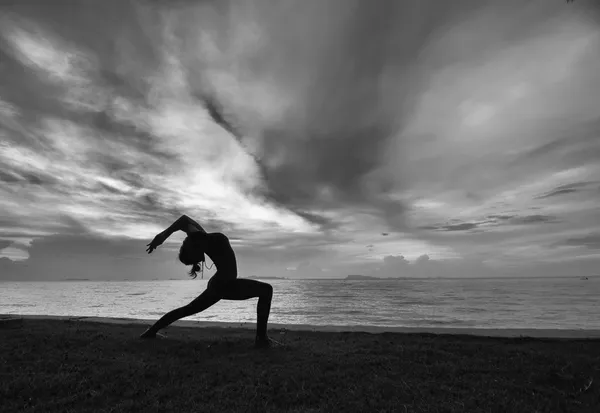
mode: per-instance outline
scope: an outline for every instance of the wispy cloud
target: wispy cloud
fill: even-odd
[[[583,246],[590,249],[600,249],[600,232],[591,234],[579,237],[570,238],[562,242],[563,245],[572,246]]]

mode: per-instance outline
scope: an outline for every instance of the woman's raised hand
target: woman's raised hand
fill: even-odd
[[[146,251],[147,251],[149,255],[151,253],[168,238],[165,234],[161,232],[157,235],[154,238],[147,246],[148,247]]]

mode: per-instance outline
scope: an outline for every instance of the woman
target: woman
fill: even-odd
[[[243,300],[258,297],[256,338],[255,345],[259,347],[269,347],[274,341],[267,337],[267,325],[273,293],[273,287],[269,284],[254,280],[237,278],[237,266],[235,254],[226,236],[221,233],[208,233],[196,222],[184,214],[168,228],[159,234],[148,244],[147,252],[150,253],[165,241],[170,235],[179,230],[184,231],[187,235],[180,249],[179,260],[185,265],[193,265],[190,274],[194,279],[200,268],[199,262],[204,261],[204,252],[210,257],[216,267],[217,271],[209,281],[206,290],[188,304],[166,314],[142,334],[141,338],[154,338],[159,330],[182,318],[198,313],[205,310],[222,299],[235,300]]]

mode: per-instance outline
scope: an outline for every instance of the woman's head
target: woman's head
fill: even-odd
[[[198,272],[201,268],[199,263],[204,261],[204,254],[201,241],[199,237],[195,236],[187,236],[184,240],[180,248],[179,255],[179,261],[185,265],[192,265],[192,269],[190,270],[189,275],[196,278]]]

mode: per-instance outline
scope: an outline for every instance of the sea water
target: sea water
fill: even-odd
[[[547,329],[600,329],[600,277],[586,279],[566,278],[482,279],[390,279],[349,281],[343,280],[266,280],[274,286],[274,293],[270,322],[286,324],[398,327],[538,328]],[[0,314],[119,317],[155,320],[170,310],[188,303],[204,290],[207,280],[182,280],[178,281],[118,281],[0,282]],[[223,300],[202,313],[186,318],[190,320],[231,322],[256,322],[256,299],[243,301]]]

